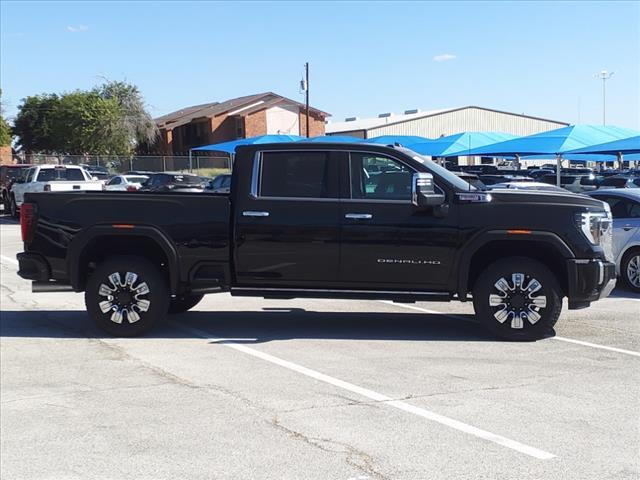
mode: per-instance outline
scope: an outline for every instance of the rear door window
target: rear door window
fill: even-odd
[[[328,152],[316,151],[286,151],[284,152],[263,152],[261,163],[261,177],[259,195],[263,197],[306,198],[337,198],[337,189],[331,179],[330,161]]]

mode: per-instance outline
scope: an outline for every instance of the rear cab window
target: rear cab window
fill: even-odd
[[[36,181],[40,182],[61,181],[82,181],[86,180],[82,170],[78,168],[74,169],[64,168],[53,168],[41,169],[38,174]]]

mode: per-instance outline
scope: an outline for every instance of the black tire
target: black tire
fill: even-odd
[[[638,270],[640,267],[640,248],[632,248],[623,255],[620,265],[620,273],[624,286],[631,291],[636,293],[640,293],[640,274]]]
[[[171,314],[183,313],[189,310],[195,306],[201,301],[204,296],[203,294],[197,295],[192,294],[190,295],[181,295],[171,298],[169,304],[168,313]]]
[[[145,258],[133,256],[118,256],[109,258],[98,265],[88,279],[85,292],[85,302],[88,314],[100,329],[111,335],[121,337],[130,337],[140,335],[150,330],[156,322],[161,321],[166,317],[170,296],[166,278],[158,267]],[[144,282],[148,288],[148,293],[135,294],[136,291],[144,291]],[[113,281],[110,280],[110,275],[116,273],[120,276]],[[129,271],[137,276],[132,282],[128,281],[133,277],[128,276]],[[132,321],[129,315],[130,311],[139,318]],[[116,309],[121,314],[120,323],[115,313]],[[112,308],[103,312],[103,308],[108,308],[110,303]],[[101,286],[107,287],[101,294]],[[110,290],[114,295],[107,295]],[[145,301],[149,302],[147,307]]]
[[[477,319],[491,332],[502,339],[513,341],[533,341],[553,334],[553,328],[559,317],[562,307],[562,295],[560,286],[554,274],[542,263],[526,257],[507,257],[489,265],[476,281],[473,290],[473,301]],[[540,288],[534,290],[535,286],[534,280],[538,282]]]
[[[15,198],[12,194],[9,203],[9,211],[12,218],[17,219],[19,218],[19,210],[16,203]]]

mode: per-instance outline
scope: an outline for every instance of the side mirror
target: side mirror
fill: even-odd
[[[433,177],[430,173],[418,172],[413,174],[412,183],[412,204],[419,207],[436,206],[441,205],[445,202],[445,195],[442,193],[436,193]]]
[[[92,181],[97,181],[100,179],[96,176],[93,176],[91,177]]]

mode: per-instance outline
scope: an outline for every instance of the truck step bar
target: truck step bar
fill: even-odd
[[[261,297],[267,299],[319,298],[340,299],[388,300],[400,303],[413,303],[417,301],[430,301],[447,302],[451,300],[450,294],[446,292],[406,291],[372,290],[352,290],[330,289],[286,288],[281,289],[275,288],[245,287],[238,287],[230,289],[233,296],[242,296]]]
[[[58,282],[54,281],[32,281],[32,293],[51,292],[73,292],[74,290],[71,285]]]

